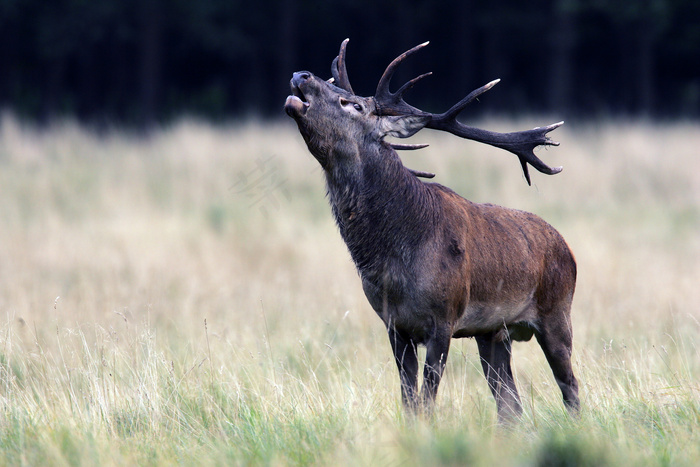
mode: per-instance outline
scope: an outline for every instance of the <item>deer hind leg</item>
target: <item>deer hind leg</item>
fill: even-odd
[[[400,376],[402,400],[404,407],[414,412],[418,409],[417,388],[418,362],[416,344],[409,338],[392,326],[388,326],[389,337]]]
[[[535,333],[537,340],[541,347],[551,368],[557,383],[562,393],[564,402],[570,413],[578,413],[580,406],[578,391],[578,381],[574,375],[571,362],[572,348],[572,330],[567,306],[566,313],[557,313],[548,320],[542,322],[539,331]]]
[[[496,402],[499,422],[507,422],[520,416],[522,409],[521,403],[513,377],[511,367],[511,339],[500,340],[494,333],[475,337],[479,352],[484,373]]]

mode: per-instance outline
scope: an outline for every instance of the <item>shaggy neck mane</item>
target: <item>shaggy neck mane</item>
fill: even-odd
[[[413,262],[417,248],[430,234],[439,217],[439,206],[426,184],[419,180],[404,167],[397,153],[385,143],[380,143],[373,154],[361,154],[361,164],[353,170],[337,170],[326,173],[329,200],[340,232],[360,273],[365,277],[383,272],[387,266],[386,261],[398,261],[407,267]]]

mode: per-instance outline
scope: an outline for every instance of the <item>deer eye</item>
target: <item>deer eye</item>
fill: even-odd
[[[363,108],[361,104],[342,98],[340,100],[340,104],[345,107],[349,106],[351,105],[355,111],[359,112],[363,112]]]

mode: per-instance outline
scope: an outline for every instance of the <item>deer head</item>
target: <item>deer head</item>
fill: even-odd
[[[332,78],[326,81],[307,71],[301,71],[294,74],[290,83],[292,91],[285,104],[285,112],[294,118],[310,151],[326,169],[335,164],[358,157],[358,144],[381,144],[387,135],[406,139],[425,127],[448,132],[460,137],[481,142],[510,151],[518,156],[526,181],[531,184],[527,163],[541,172],[550,175],[560,172],[562,167],[549,167],[533,153],[534,148],[544,145],[559,145],[547,137],[547,133],[561,126],[563,122],[520,132],[498,133],[467,126],[457,121],[456,117],[469,103],[499,82],[495,80],[473,91],[443,114],[432,114],[413,107],[404,100],[403,95],[419,81],[432,73],[426,73],[407,82],[395,92],[390,92],[390,83],[395,70],[405,58],[426,46],[428,42],[419,45],[402,54],[390,63],[381,78],[373,97],[361,97],[354,93],[349,81],[346,66],[345,55],[348,39],[344,39],[341,45],[339,54],[332,63]],[[406,145],[385,143],[396,149],[419,149],[426,145]],[[415,175],[429,177],[433,175],[422,172],[412,171]]]
[[[285,110],[297,123],[300,131],[310,151],[324,168],[353,160],[358,154],[358,144],[380,145],[386,136],[403,138],[411,136],[426,126],[431,117],[423,115],[382,115],[377,108],[376,101],[372,98],[365,98],[354,94],[348,84],[345,89],[334,84],[333,80],[323,80],[306,71],[295,72],[291,81],[292,94],[286,99]]]

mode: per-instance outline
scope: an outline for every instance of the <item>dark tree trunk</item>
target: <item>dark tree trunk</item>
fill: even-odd
[[[553,26],[551,37],[552,60],[550,70],[550,89],[548,106],[550,111],[554,113],[568,115],[573,111],[572,103],[573,51],[576,40],[575,21],[571,0],[557,0],[553,17]]]
[[[77,97],[78,109],[77,107],[78,115],[82,118],[89,118],[94,117],[99,108],[103,108],[103,102],[97,91],[97,81],[104,70],[96,69],[94,58],[91,50],[89,50],[79,56],[79,79],[80,87],[78,90],[79,95]]]
[[[44,122],[48,122],[55,117],[58,111],[60,99],[64,90],[65,62],[62,58],[55,58],[49,61],[45,76],[45,89],[44,98],[42,103],[41,118]]]
[[[490,81],[494,79],[507,79],[507,59],[502,42],[503,39],[500,30],[494,25],[487,25],[484,35],[484,72],[486,77],[486,81]],[[494,93],[488,97],[490,105],[501,110],[507,109],[508,104],[505,100],[505,92]]]
[[[287,82],[294,71],[296,71],[297,55],[297,33],[298,11],[297,0],[281,0],[281,5],[279,23],[279,33],[277,65],[277,79],[274,81],[280,86],[284,86],[284,92],[288,90]]]
[[[159,0],[144,0],[141,6],[140,37],[140,88],[141,112],[140,119],[143,127],[148,128],[154,124],[157,118],[159,90],[160,92],[161,68],[162,12]]]
[[[468,90],[483,83],[478,82],[478,76],[475,70],[475,60],[476,38],[475,30],[473,18],[475,14],[475,0],[465,0],[457,3],[457,11],[453,18],[454,22],[453,30],[455,35],[456,53],[457,54],[455,66],[449,69],[453,71],[452,83],[458,83],[456,91]]]
[[[127,89],[129,85],[128,80],[128,63],[126,47],[124,43],[116,33],[112,39],[109,54],[109,61],[111,65],[109,68],[109,75],[106,80],[110,90],[106,107],[108,113],[119,118],[126,118],[131,104],[128,94]]]
[[[645,21],[640,25],[640,29],[636,35],[636,75],[635,79],[636,87],[637,112],[642,116],[650,116],[654,107],[654,78],[653,80],[655,62],[654,57],[654,34],[650,25]]]

